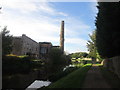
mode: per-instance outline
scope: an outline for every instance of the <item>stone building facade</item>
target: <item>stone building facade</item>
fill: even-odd
[[[19,55],[33,55],[38,58],[47,58],[48,56],[48,54],[51,48],[53,47],[60,48],[63,54],[64,52],[64,21],[61,22],[60,38],[60,46],[52,46],[52,43],[50,42],[39,42],[39,43],[30,38],[24,34],[22,36],[18,37],[14,37],[13,40],[13,47],[12,54]]]
[[[21,51],[22,53],[22,37],[14,37],[13,40],[12,44],[13,48],[12,46],[12,52],[10,53],[17,55],[22,55]]]
[[[24,34],[20,37],[14,37],[13,40],[13,47],[12,54],[19,55],[34,55],[35,57],[39,57],[39,44],[35,41],[30,38]]]
[[[52,47],[52,43],[50,42],[39,42],[39,58],[47,58],[49,54],[50,50]]]
[[[12,54],[17,55],[31,55],[37,58],[47,58],[48,56],[48,54],[52,46],[52,43],[50,42],[39,42],[39,43],[30,38],[24,34],[22,36],[18,37],[14,37],[13,40],[13,47]]]

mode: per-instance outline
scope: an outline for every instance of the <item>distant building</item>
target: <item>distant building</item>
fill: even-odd
[[[39,43],[35,41],[29,37],[24,34],[22,34],[22,36],[17,37],[13,37],[13,47],[12,54],[19,55],[31,55],[37,58],[46,58],[44,59],[48,58],[49,53],[51,48],[53,47],[56,48],[60,48],[63,54],[64,52],[64,21],[62,21],[61,24],[60,40],[60,46],[52,46],[52,43],[50,42],[39,42]]]
[[[13,37],[13,44],[12,42],[13,47],[12,54],[19,55],[31,55],[37,58],[48,58],[48,53],[49,53],[52,46],[52,43],[50,42],[39,42],[39,43],[30,38],[24,34],[22,36],[18,37]]]
[[[53,46],[53,48],[60,48],[60,46]]]
[[[50,42],[39,42],[39,58],[46,58],[44,59],[48,58],[49,53],[51,48],[52,48],[52,43]]]
[[[19,55],[32,55],[36,57],[39,57],[39,44],[35,41],[30,38],[24,34],[22,36],[18,37],[14,37],[13,40],[13,47],[12,54]]]

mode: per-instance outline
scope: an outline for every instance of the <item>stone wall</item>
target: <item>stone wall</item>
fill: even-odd
[[[116,74],[116,76],[117,74],[120,79],[120,56],[114,56],[116,57],[109,58],[104,60],[103,66],[105,67]]]
[[[39,55],[40,53],[39,58],[42,58],[47,59],[50,51],[52,47],[52,44],[49,42],[39,42],[39,51],[40,49],[39,53]]]
[[[20,54],[24,55],[28,53],[29,52],[33,54],[36,54],[38,57],[39,53],[39,44],[35,41],[23,34],[22,36],[23,44],[22,49],[22,53]]]
[[[50,42],[39,42],[39,43],[35,41],[29,37],[24,34],[22,36],[18,37],[14,37],[13,40],[13,47],[12,54],[19,55],[27,55],[31,54],[31,56],[33,56],[37,58],[37,59],[40,58],[47,58],[50,50],[52,47],[52,43]]]
[[[34,54],[32,55],[36,56],[37,59],[39,56],[39,43],[38,43],[30,38],[24,34],[22,36],[18,37],[14,37],[13,40],[13,45],[12,54],[19,55],[25,55],[29,53]]]
[[[12,54],[19,55],[21,55],[22,45],[22,38],[20,37],[14,37],[13,40],[12,44],[13,46],[12,50]]]

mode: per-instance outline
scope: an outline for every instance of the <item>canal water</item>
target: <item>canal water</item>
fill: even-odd
[[[48,81],[36,80],[25,89],[27,90],[35,90],[44,86],[48,86],[52,83],[51,82],[47,80]],[[63,70],[64,72],[67,68],[71,67],[75,67],[75,65],[68,65],[70,66],[66,66]]]
[[[51,84],[51,82],[49,81],[36,80],[32,83],[32,84],[27,87],[26,90],[38,90],[36,89],[40,88],[44,86],[47,86]]]
[[[27,90],[29,89],[29,90],[34,89],[32,90],[37,90],[35,89],[40,88],[44,86],[49,86],[47,85],[51,84],[51,82],[47,80],[44,73],[40,71],[33,71],[31,72],[27,73],[29,74],[17,74],[9,76],[3,76],[2,83],[2,87],[5,88],[11,89],[18,88],[23,88]],[[74,65],[68,65],[70,66],[66,66],[63,70],[63,71],[70,67],[74,67]],[[30,89],[28,88],[32,88]]]
[[[35,88],[39,88],[37,87],[41,88],[40,87],[49,85],[51,83],[49,81],[45,81],[44,78],[42,82],[42,78],[38,78],[44,76],[42,75],[37,71],[33,71],[27,74],[18,74],[6,76],[3,76],[2,81],[2,86],[4,90],[4,88],[7,89],[22,88],[24,89],[29,88],[33,88],[31,87]]]

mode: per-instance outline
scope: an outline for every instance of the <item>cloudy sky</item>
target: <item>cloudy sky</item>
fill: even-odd
[[[25,34],[29,37],[38,42],[50,42],[54,45],[59,45],[60,25],[62,20],[64,20],[65,24],[65,51],[70,53],[75,52],[82,52],[87,51],[86,44],[87,40],[89,40],[89,38],[88,34],[90,34],[95,28],[94,21],[95,23],[95,17],[97,12],[96,5],[97,5],[95,1],[94,0],[91,2],[66,2],[57,2],[53,0],[54,1],[48,2],[41,0],[3,0],[1,6],[3,7],[2,8],[0,16],[0,24],[2,29],[5,26],[7,26],[10,31],[10,35],[11,34],[14,36],[22,36],[20,35]]]

